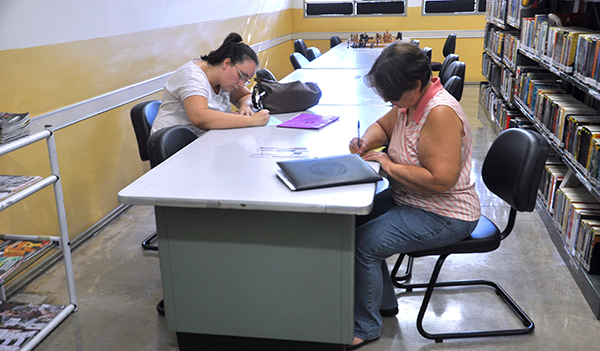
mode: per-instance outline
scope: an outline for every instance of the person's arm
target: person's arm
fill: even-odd
[[[252,106],[252,95],[250,90],[244,86],[244,87],[238,89],[234,91],[230,94],[230,100],[238,109],[237,114],[248,115],[248,116],[253,114]]]
[[[370,126],[366,130],[359,140],[358,137],[351,140],[349,147],[351,153],[357,153],[362,156],[367,150],[380,146],[387,145],[395,124],[398,117],[398,109],[394,106],[391,110]]]
[[[186,98],[183,102],[186,113],[192,124],[203,130],[219,129],[223,129],[265,125],[269,120],[269,111],[264,109],[253,114],[249,115],[245,115],[221,112],[209,109],[207,99],[199,95],[193,95]]]
[[[458,180],[461,170],[461,153],[462,139],[464,135],[462,122],[453,110],[446,106],[438,106],[431,110],[421,132],[418,147],[419,155],[422,167],[396,164],[391,161],[387,154],[379,152],[370,153],[364,156],[364,160],[378,161],[381,165],[381,169],[390,177],[411,189],[426,193],[440,193],[448,190],[454,186]]]

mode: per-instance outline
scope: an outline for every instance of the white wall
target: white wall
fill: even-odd
[[[0,0],[0,50],[24,48],[120,35],[148,30],[201,22],[283,10],[291,7],[291,0],[129,0]]]

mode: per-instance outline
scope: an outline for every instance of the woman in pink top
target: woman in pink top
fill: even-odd
[[[386,101],[392,104],[391,110],[369,127],[361,138],[354,138],[350,143],[350,152],[359,154],[366,160],[379,162],[392,187],[377,195],[371,215],[356,217],[355,284],[355,317],[354,342],[346,349],[354,350],[381,337],[382,316],[392,316],[398,313],[398,305],[385,260],[392,255],[448,245],[466,238],[475,227],[480,216],[480,203],[471,178],[472,158],[471,132],[467,117],[458,102],[442,86],[438,78],[432,76],[428,58],[417,46],[397,41],[385,48],[364,80]],[[388,146],[387,152],[368,151],[382,145]]]

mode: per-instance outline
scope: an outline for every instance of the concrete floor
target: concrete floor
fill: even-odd
[[[415,322],[423,293],[416,292],[407,294],[399,290],[400,312],[396,318],[385,318],[382,339],[360,349],[365,351],[388,350],[568,350],[598,349],[600,343],[600,322],[596,319],[554,246],[537,212],[519,215],[512,235],[503,242],[499,250],[487,254],[451,256],[444,266],[439,280],[487,278],[498,282],[537,324],[534,333],[526,336],[447,340],[440,344],[424,338],[416,331]],[[79,310],[70,316],[37,347],[35,351],[156,350],[178,350],[175,333],[166,330],[165,320],[156,311],[155,306],[162,296],[157,252],[143,251],[139,244],[154,230],[153,208],[137,206],[130,209],[96,236],[74,251],[73,259]],[[519,323],[490,289],[470,289],[465,293],[449,289],[434,296],[425,320],[425,328],[436,332],[440,327],[451,328],[519,327]],[[477,120],[478,85],[467,85],[461,103],[468,115],[474,135],[476,168],[478,174],[485,153],[494,136],[487,121]],[[63,266],[58,264],[28,286],[23,293],[47,296],[50,304],[68,303]],[[478,186],[484,213],[498,223],[503,223],[509,209],[486,191],[479,180]],[[434,260],[427,258],[415,260],[413,281],[424,281],[428,279]],[[395,262],[394,257],[389,260],[390,266]]]

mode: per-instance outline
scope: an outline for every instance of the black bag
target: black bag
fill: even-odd
[[[295,81],[287,83],[281,83],[276,81],[259,78],[255,78],[256,83],[252,92],[252,101],[255,109],[266,109],[273,113],[281,113],[303,111],[318,104],[321,96],[321,91],[316,83],[308,82]]]

